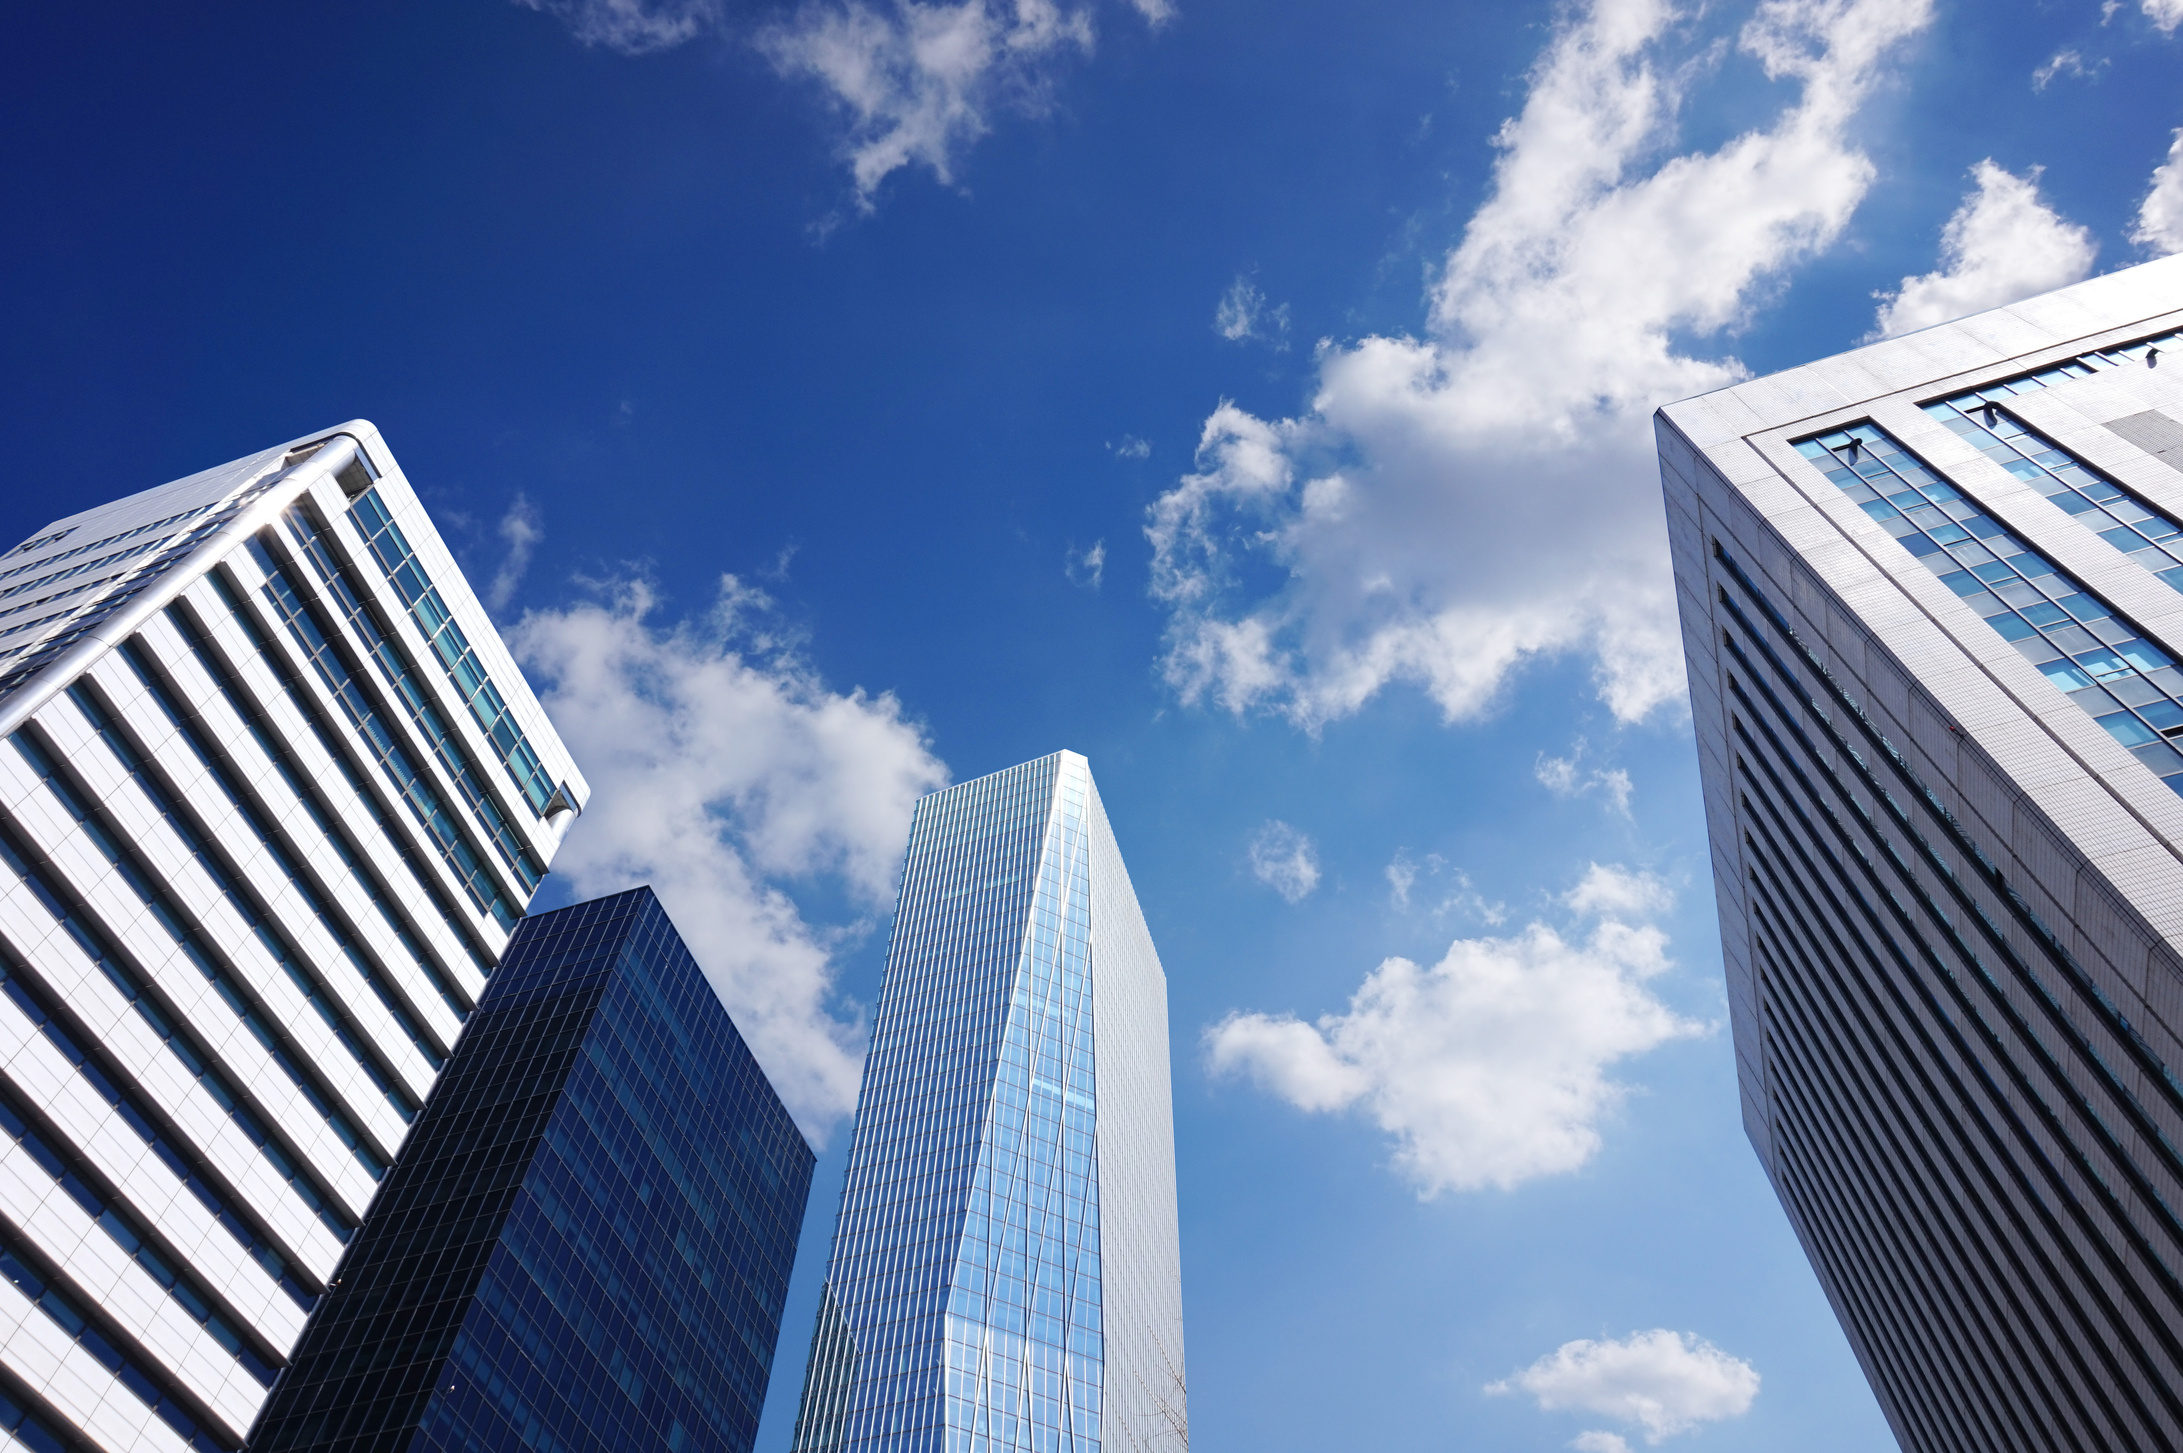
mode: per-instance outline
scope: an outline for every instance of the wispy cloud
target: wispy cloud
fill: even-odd
[[[1599,1150],[1603,1122],[1628,1092],[1608,1074],[1621,1061],[1707,1029],[1676,1014],[1652,994],[1648,982],[1668,968],[1665,936],[1642,919],[1667,907],[1666,890],[1646,875],[1595,865],[1564,905],[1593,926],[1579,939],[1537,920],[1513,938],[1458,939],[1438,964],[1426,969],[1404,958],[1388,958],[1364,980],[1345,1011],[1308,1023],[1293,1016],[1237,1011],[1206,1030],[1204,1037],[1213,1073],[1242,1075],[1307,1113],[1362,1107],[1394,1141],[1396,1165],[1426,1198],[1451,1190],[1500,1189],[1580,1168]]]
[[[578,41],[634,55],[671,48],[688,41],[719,19],[718,0],[513,0],[517,5],[551,14],[563,20]]]
[[[1511,1377],[1486,1385],[1487,1394],[1528,1393],[1544,1411],[1575,1410],[1612,1418],[1642,1429],[1648,1444],[1709,1424],[1747,1414],[1760,1389],[1761,1377],[1750,1364],[1691,1334],[1655,1328],[1619,1340],[1572,1340]],[[1582,1433],[1572,1445],[1583,1453],[1627,1453],[1627,1441],[1608,1431]]]
[[[2183,252],[2183,129],[2177,129],[2165,159],[2153,172],[2148,190],[2139,207],[2131,240],[2143,248],[2161,255]]]
[[[2183,0],[2142,0],[2142,11],[2163,34],[2173,34],[2179,26],[2183,26]]]
[[[2104,57],[2088,66],[2079,50],[2072,48],[2066,48],[2056,53],[2047,63],[2034,70],[2032,81],[2034,90],[2042,92],[2059,76],[2066,75],[2077,78],[2085,78],[2095,76],[2110,63]]]
[[[1688,88],[1706,71],[1661,56],[1683,11],[1662,0],[1593,0],[1562,19],[1532,72],[1522,111],[1502,126],[1492,189],[1440,271],[1422,337],[1375,337],[1321,351],[1311,409],[1293,418],[1264,419],[1224,402],[1205,421],[1193,471],[1150,509],[1154,594],[1170,613],[1162,671],[1182,700],[1278,714],[1313,732],[1397,682],[1423,687],[1451,720],[1482,714],[1522,662],[1572,650],[1591,655],[1602,699],[1625,721],[1681,698],[1683,673],[1652,461],[1651,409],[1742,377],[1737,361],[1687,351],[1683,339],[1719,336],[1747,320],[1788,268],[1834,241],[1868,188],[1874,167],[1847,139],[1890,54],[1930,21],[1929,0],[1765,0],[1739,34],[1741,55],[1796,95],[1770,122],[1711,151],[1664,156]]]
[[[1897,292],[1882,295],[1874,337],[1891,337],[1998,307],[2081,280],[2089,273],[2098,248],[2088,228],[2064,220],[2040,198],[2037,187],[2038,167],[2023,177],[2014,176],[1988,159],[1971,169],[1975,186],[1944,225],[1940,268],[1928,274],[1904,278]]]
[[[961,0],[958,4],[806,0],[788,18],[762,29],[757,44],[782,75],[815,83],[847,124],[840,148],[852,174],[855,206],[869,213],[886,178],[903,167],[924,166],[943,184],[953,185],[963,152],[988,131],[999,111],[1043,112],[1060,64],[1095,48],[1091,6],[1068,7],[1053,0]],[[1132,0],[1132,8],[1155,25],[1172,14],[1165,0]]]
[[[655,624],[656,600],[643,581],[610,581],[593,600],[524,616],[507,637],[595,792],[553,865],[581,898],[651,883],[791,1112],[817,1142],[854,1108],[865,1026],[834,992],[837,952],[855,943],[889,906],[915,799],[947,780],[947,771],[892,695],[833,691],[767,628],[771,602],[733,577],[726,577],[710,612],[672,625]],[[797,898],[806,887],[850,906],[851,917],[828,922],[808,918]]]
[[[1583,767],[1589,748],[1584,738],[1577,738],[1567,757],[1553,756],[1541,750],[1535,762],[1534,777],[1555,796],[1566,799],[1582,797],[1597,793],[1619,814],[1628,817],[1634,785],[1627,771],[1621,768]]]
[[[1106,551],[1103,538],[1084,550],[1070,549],[1065,554],[1065,574],[1071,583],[1097,590],[1102,584]]]
[[[1152,447],[1148,440],[1125,433],[1119,442],[1109,442],[1106,447],[1119,458],[1135,461],[1141,461],[1149,457]]]
[[[1270,305],[1265,295],[1248,275],[1239,274],[1216,306],[1214,329],[1222,337],[1233,342],[1258,341],[1279,350],[1286,349],[1289,326],[1288,304]]]
[[[1248,859],[1253,876],[1276,891],[1284,900],[1292,904],[1299,902],[1316,889],[1321,877],[1315,845],[1308,835],[1281,820],[1269,820],[1255,836],[1249,848]]]
[[[1430,891],[1419,896],[1418,906],[1437,918],[1454,915],[1495,928],[1507,920],[1507,905],[1486,899],[1474,886],[1468,874],[1452,867],[1438,854],[1427,854],[1422,860],[1410,858],[1406,850],[1398,849],[1383,872],[1390,886],[1390,903],[1398,910],[1408,911],[1422,882]]]
[[[496,613],[505,609],[513,598],[527,571],[537,548],[545,536],[542,514],[524,493],[518,492],[500,521],[498,531],[507,551],[488,588],[487,605]]]

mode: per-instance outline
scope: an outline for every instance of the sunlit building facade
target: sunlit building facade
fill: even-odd
[[[0,1159],[0,1431],[23,1445],[159,1453],[236,1449],[249,1431],[397,1154],[588,789],[376,429],[359,421],[55,522],[0,558]]]
[[[2183,258],[2178,256],[1664,408],[1657,431],[1710,835],[1745,1126],[1903,1447],[1915,1449],[2170,1449],[2183,1447],[2183,664]]]
[[[562,1453],[751,1453],[765,1397],[815,1158],[650,888],[642,888],[527,918],[515,938],[249,1445],[251,1453],[433,1453],[491,1448]]]
[[[845,1187],[794,1440],[797,1453],[1175,1453],[1188,1446],[1165,979],[1085,759],[1063,752],[929,795],[918,804],[860,1098]]]

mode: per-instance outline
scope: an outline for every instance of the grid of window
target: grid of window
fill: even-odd
[[[9,736],[10,743],[167,934],[184,957],[196,968],[362,1167],[375,1179],[384,1175],[386,1165],[333,1100],[290,1047],[288,1039],[269,1022],[242,985],[187,920],[164,889],[121,850],[118,842],[71,784],[58,774],[50,757],[22,731]],[[251,912],[224,875],[214,878],[266,950],[301,992],[337,1031],[342,1027],[315,984],[298,969],[261,919]],[[208,866],[212,863],[199,843],[184,839]],[[352,1054],[362,1055],[353,1039],[343,1042]]]
[[[8,828],[0,824],[0,861],[16,874],[88,960],[132,1007],[193,1080],[213,1099],[334,1236],[346,1242],[354,1230],[328,1198],[269,1135],[221,1070],[167,1018],[166,1014],[147,997],[139,981],[113,951],[97,928],[70,908],[41,865],[33,867]],[[7,993],[33,1023],[44,1025],[48,1017],[42,1007],[21,989],[13,974],[0,969]],[[81,1050],[70,1046],[80,1069],[85,1065]]]
[[[1098,1453],[1101,1443],[1102,1344],[1098,1175],[1090,931],[1090,858],[1083,773],[1066,769],[1059,775],[1056,810],[1049,828],[947,1308],[949,1419],[945,1453]]]
[[[536,753],[523,734],[510,709],[476,657],[466,637],[374,489],[367,490],[352,506],[350,517],[373,557],[407,606],[412,619],[487,738],[492,741],[514,783],[536,813],[543,811],[555,788]]]
[[[1759,1011],[1774,1175],[1909,1447],[2168,1447],[2183,1419],[2183,1287],[2182,1152],[2176,1146],[2183,1087],[2149,1044],[1734,560],[1717,542],[1722,682]]]
[[[315,1307],[317,1298],[279,1250],[253,1228],[228,1199],[156,1125],[144,1103],[132,1092],[124,1091],[91,1060],[72,1036],[46,1011],[40,998],[17,976],[0,963],[0,990],[43,1036],[119,1116],[170,1173],[176,1177],[258,1265],[307,1313]]]
[[[2183,591],[2183,526],[2028,427],[1998,406],[1997,400],[2008,396],[2004,389],[1988,389],[1925,405],[1925,411],[1978,448],[1979,452],[2013,474],[2175,590]]]
[[[921,1453],[1031,1449],[1074,1452],[1099,1446],[1103,1370],[1089,937],[1088,775],[1079,761],[1056,755],[933,794],[918,803],[827,1280],[795,1435],[796,1453]]]
[[[301,554],[310,562],[332,598],[339,603],[344,619],[362,640],[372,661],[427,741],[503,859],[528,889],[535,889],[545,871],[479,778],[469,750],[441,715],[420,678],[412,670],[407,655],[383,635],[376,613],[352,586],[328,548],[305,503],[300,500],[283,514],[284,521]]]
[[[455,818],[445,809],[437,792],[396,735],[390,731],[310,613],[292,579],[255,536],[249,546],[266,579],[264,595],[328,691],[338,703],[365,746],[475,902],[506,928],[513,929],[519,915],[465,836]]]
[[[180,1272],[148,1244],[137,1219],[91,1187],[48,1138],[33,1127],[8,1095],[0,1092],[0,1135],[20,1147],[142,1270],[166,1291],[175,1304],[213,1336],[260,1385],[270,1387],[278,1372],[249,1346],[232,1322],[217,1310],[196,1278]]]
[[[748,1453],[754,1440],[814,1158],[648,888],[530,918],[523,923],[329,1300],[260,1421],[254,1450],[554,1448],[570,1453],[661,1447],[688,1453]]]
[[[201,1428],[139,1365],[94,1327],[74,1300],[30,1269],[23,1250],[12,1234],[0,1229],[0,1279],[12,1285],[104,1367],[192,1447],[203,1453],[234,1453],[235,1445]]]
[[[1797,443],[1796,447],[2047,677],[2174,790],[2183,796],[2183,756],[2167,739],[2183,736],[2183,669],[2129,623],[1869,422]]]

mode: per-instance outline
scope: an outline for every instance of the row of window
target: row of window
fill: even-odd
[[[267,1020],[248,993],[190,925],[170,897],[126,855],[74,788],[58,774],[50,758],[22,732],[8,738],[20,755],[169,936],[182,954],[200,973],[363,1168],[375,1179],[383,1176],[387,1165],[370,1147],[354,1124],[296,1059],[285,1038]],[[267,953],[275,958],[308,999],[320,992],[293,964],[263,921],[248,913],[246,918]],[[214,879],[228,892],[233,888],[222,877]],[[243,901],[232,899],[239,913],[246,911]],[[333,1020],[321,999],[319,1010]],[[210,862],[196,843],[201,860]],[[352,1041],[346,1047],[358,1052]]]
[[[480,909],[511,931],[520,915],[471,846],[456,819],[446,810],[435,787],[417,766],[398,736],[383,723],[371,702],[306,607],[301,592],[260,540],[253,536],[249,548],[266,578],[264,593],[273,610],[395,788]]]
[[[336,602],[343,618],[365,644],[366,653],[440,761],[501,857],[528,890],[535,890],[545,870],[479,778],[467,748],[440,713],[425,685],[412,671],[407,655],[384,637],[376,614],[351,584],[322,539],[305,503],[300,500],[282,516],[299,554],[308,559],[330,598]]]
[[[336,1210],[333,1203],[271,1138],[223,1072],[183,1034],[147,996],[132,971],[124,965],[95,926],[69,908],[41,865],[33,866],[7,829],[0,825],[0,861],[12,870],[89,960],[133,1008],[194,1081],[198,1083],[335,1237],[347,1242],[354,1229]],[[17,994],[17,1003],[37,1022],[44,1022],[44,1013]]]
[[[543,812],[555,789],[544,767],[437,590],[374,489],[366,491],[353,505],[350,517],[382,571],[409,608],[410,615],[483,732],[494,745],[517,788],[536,812]]]
[[[2167,739],[2183,735],[2183,675],[2172,659],[2069,575],[2029,549],[2019,537],[1944,481],[1873,424],[1862,423],[1796,445],[1829,478],[2127,749],[2183,795],[2183,755]]]
[[[317,1297],[276,1247],[251,1227],[217,1186],[157,1128],[148,1110],[135,1093],[118,1087],[87,1055],[75,1039],[52,1018],[23,982],[0,964],[0,991],[86,1081],[241,1247],[306,1313],[316,1307]]]
[[[0,1133],[24,1150],[111,1239],[175,1301],[176,1305],[209,1333],[262,1386],[271,1387],[278,1371],[247,1345],[238,1329],[214,1307],[196,1279],[178,1271],[148,1244],[134,1216],[106,1200],[69,1167],[65,1157],[23,1117],[7,1096],[0,1095]]]
[[[0,1277],[36,1304],[47,1317],[111,1373],[189,1445],[203,1453],[233,1453],[234,1445],[200,1427],[135,1361],[94,1328],[74,1300],[33,1272],[25,1262],[20,1248],[10,1234],[0,1230]]]
[[[218,789],[247,825],[276,868],[288,879],[317,921],[422,1056],[436,1070],[443,1059],[407,1008],[360,950],[288,850],[283,839],[210,742],[196,718],[184,711],[157,672],[140,636],[128,641],[123,651],[140,680]],[[253,922],[261,939],[271,939],[271,927],[260,927],[246,897],[220,867],[96,700],[80,683],[68,693],[115,758],[160,809],[246,920]],[[388,1082],[375,1063],[354,1041],[346,1018],[327,1020],[406,1123],[414,1117],[417,1105],[404,1088]],[[286,770],[282,754],[270,754],[274,763]],[[301,972],[290,966],[292,979]]]

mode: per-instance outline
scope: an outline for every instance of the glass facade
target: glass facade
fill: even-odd
[[[1163,978],[1084,759],[1064,752],[928,796],[917,809],[836,1234],[794,1442],[798,1453],[1078,1453],[1179,1445],[1184,1399]]]
[[[814,1158],[649,888],[528,918],[519,928],[386,1184],[256,1429],[251,1450],[549,1449],[561,1453],[642,1448],[747,1453],[756,1435]]]
[[[2183,795],[2183,756],[2168,740],[2183,737],[2183,669],[2077,580],[2031,550],[2026,543],[1872,424],[1861,423],[1797,445],[1801,453],[1825,469],[1828,477],[2064,692],[2171,788]]]

